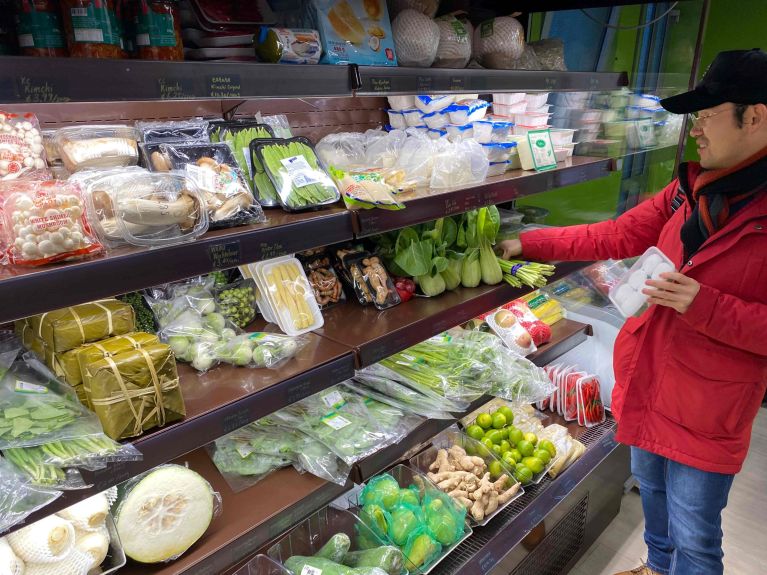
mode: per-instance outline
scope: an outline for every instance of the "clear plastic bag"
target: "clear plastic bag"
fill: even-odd
[[[139,131],[127,125],[85,125],[61,128],[56,132],[54,139],[59,155],[66,169],[72,173],[85,169],[120,167],[135,165],[138,161],[138,147]]]
[[[347,381],[345,384],[361,394],[398,408],[404,411],[414,413],[430,419],[440,419],[449,420],[454,418],[447,410],[443,409],[439,402],[416,391],[400,383],[376,376],[360,373],[356,375],[354,380]]]
[[[0,184],[0,200],[3,204],[3,224],[0,230],[3,236],[0,242],[6,245],[10,264],[34,266],[88,257],[103,252],[103,246],[96,238],[85,215],[86,207],[78,188],[66,182],[26,180]]]
[[[212,293],[216,303],[216,311],[222,314],[231,322],[239,328],[245,328],[255,319],[257,312],[257,288],[255,283],[252,279],[240,278],[225,285],[218,285],[213,288]]]
[[[345,388],[362,398],[371,414],[382,428],[388,433],[399,435],[402,437],[409,435],[415,428],[425,421],[424,417],[414,413],[408,409],[401,408],[388,401],[382,401],[377,398],[367,394],[351,381],[347,381],[340,384]]]
[[[129,443],[120,444],[103,434],[79,438],[63,440],[40,445],[34,448],[39,451],[41,462],[61,467],[76,467],[89,470],[102,469],[110,463],[133,461],[139,461],[143,459],[141,452]]]
[[[274,471],[292,464],[292,458],[288,458],[277,455],[268,455],[250,450],[248,445],[226,436],[205,447],[213,462],[226,481],[230,488],[235,492],[239,492],[254,485]]]
[[[470,185],[482,182],[487,176],[489,166],[487,158],[482,146],[474,140],[470,139],[454,143],[443,140],[438,141],[435,145],[436,154],[433,158],[433,166],[430,184],[431,188],[436,189]]]
[[[266,221],[263,211],[253,196],[248,185],[239,169],[231,148],[227,143],[214,143],[210,144],[160,144],[160,150],[170,163],[170,167],[175,170],[182,170],[197,186],[202,193],[208,208],[209,226],[214,229],[262,222]]]
[[[357,168],[366,168],[365,157],[366,138],[364,134],[356,132],[344,132],[338,133],[330,134],[322,138],[315,147],[315,151],[325,164],[330,167],[346,171]]]
[[[435,151],[435,142],[427,137],[409,136],[404,142],[400,150],[397,161],[394,167],[404,171],[407,179],[413,183],[416,187],[428,186],[431,181]]]
[[[170,121],[137,121],[135,125],[140,134],[141,141],[148,144],[165,143],[179,143],[184,142],[189,143],[193,142],[210,143],[209,130],[209,121],[202,118],[193,118],[188,120]]]
[[[289,336],[281,334],[262,332],[252,332],[247,334],[249,340],[253,345],[251,356],[252,360],[250,365],[257,368],[262,367],[273,369],[278,369],[297,354],[301,350],[308,345],[309,341],[308,337],[302,336]]]
[[[274,133],[275,137],[285,139],[292,138],[293,135],[286,115],[281,115],[261,116],[259,112],[256,116],[257,121],[261,122],[271,127]]]
[[[22,342],[20,340],[13,332],[7,331],[0,331],[0,378],[2,378],[15,361],[19,353],[23,348]]]
[[[46,174],[46,151],[43,144],[43,138],[37,118],[33,113],[18,114],[0,111],[0,164],[0,181],[27,178],[45,179],[50,176]]]
[[[393,130],[387,133],[376,130],[369,130],[364,134],[366,143],[364,163],[367,167],[390,168],[396,164],[402,148],[408,136],[406,132],[401,130]]]
[[[86,185],[88,213],[100,238],[112,245],[127,243],[142,246],[160,246],[192,241],[207,231],[208,225],[207,206],[201,193],[192,180],[181,174],[138,172],[134,170],[114,172],[101,178],[89,181]]]
[[[273,414],[273,418],[283,424],[300,430],[324,444],[346,463],[351,465],[369,455],[401,438],[399,433],[385,430],[378,423],[368,409],[363,399],[339,386],[334,386],[295,403]]]
[[[0,457],[0,533],[21,522],[33,512],[44,507],[62,495],[61,491],[41,489],[30,484],[29,480],[9,463]]]
[[[22,447],[2,450],[4,457],[29,479],[31,484],[42,488],[60,490],[76,490],[88,487],[79,471],[74,468],[64,468],[44,461],[43,451],[38,447]]]
[[[541,67],[538,69],[557,71],[568,71],[565,62],[564,41],[559,38],[551,38],[532,42],[528,45],[533,49]]]

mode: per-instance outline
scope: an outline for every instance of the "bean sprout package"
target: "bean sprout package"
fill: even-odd
[[[531,336],[518,320],[514,313],[506,309],[500,308],[487,316],[485,320],[495,334],[499,336],[507,347],[521,356],[526,356],[537,350]]]
[[[227,143],[214,143],[212,144],[160,144],[164,156],[168,158],[171,168],[175,170],[183,170],[190,179],[195,183],[202,193],[208,209],[209,223],[211,229],[264,222],[265,218],[261,208],[253,196],[248,185],[239,169],[231,148]]]
[[[648,296],[641,292],[646,288],[646,281],[650,279],[659,280],[661,274],[677,271],[674,264],[665,254],[655,247],[650,247],[631,267],[628,272],[610,289],[609,298],[619,311],[626,317],[639,316],[647,307]]]
[[[85,216],[85,204],[79,190],[76,186],[60,181],[26,181],[0,184],[0,202],[4,202],[1,243],[5,244],[10,264],[37,266],[55,262],[77,259],[100,253],[104,247],[95,237]]]
[[[46,155],[38,121],[34,114],[28,113],[22,115],[0,111],[0,181],[34,177],[44,179],[46,166]]]

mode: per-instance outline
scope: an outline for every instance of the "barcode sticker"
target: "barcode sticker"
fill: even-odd
[[[237,445],[236,450],[242,458],[246,458],[252,454],[253,453],[253,449],[248,445]]]
[[[70,11],[72,17],[86,17],[88,16],[88,12],[87,8],[76,8],[72,7]]]
[[[78,42],[86,42],[103,43],[104,41],[103,31],[99,29],[95,29],[75,28],[74,31],[75,40]]]
[[[333,414],[327,415],[322,418],[322,422],[332,428],[336,430],[342,429],[351,424],[351,421],[338,414]]]
[[[322,400],[328,408],[335,408],[339,406],[344,403],[343,397],[338,390],[335,390],[326,394],[321,397]]]
[[[18,37],[19,46],[23,48],[30,47],[34,47],[34,39],[32,34],[19,34]]]
[[[208,168],[204,168],[193,164],[185,164],[185,171],[198,187],[205,191],[213,193],[217,192],[217,176],[216,172]]]
[[[301,571],[300,575],[322,575],[322,570],[305,564]]]
[[[295,156],[280,160],[282,164],[286,169],[293,185],[296,187],[301,187],[322,182],[315,176],[316,171],[311,168],[304,156]]]
[[[24,380],[16,379],[15,391],[19,393],[36,394],[44,394],[48,393],[48,389],[44,386],[41,385],[23,381]]]

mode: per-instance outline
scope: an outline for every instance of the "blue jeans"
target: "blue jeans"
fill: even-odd
[[[644,537],[648,548],[648,567],[663,575],[723,575],[721,513],[725,507],[734,476],[702,471],[637,448],[631,447],[631,463],[632,473],[639,482],[641,498],[645,519]]]

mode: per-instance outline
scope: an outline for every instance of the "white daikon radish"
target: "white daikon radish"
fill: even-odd
[[[27,564],[24,575],[87,575],[91,567],[91,557],[75,549],[73,549],[64,558],[54,563],[43,563]]]
[[[66,557],[75,544],[75,531],[73,525],[68,521],[56,515],[51,515],[33,524],[7,536],[7,540],[16,555],[24,561],[27,566],[31,563],[54,563]]]
[[[59,516],[71,522],[77,530],[86,531],[98,530],[102,528],[109,510],[110,505],[105,495],[101,493],[81,501],[58,513]]]
[[[92,559],[89,565],[89,569],[100,566],[104,561],[108,553],[110,541],[109,533],[105,526],[96,531],[86,532],[79,532],[75,544],[75,548]]]
[[[0,538],[0,574],[5,575],[24,575],[25,566],[23,561],[17,557],[10,546],[4,538]]]

